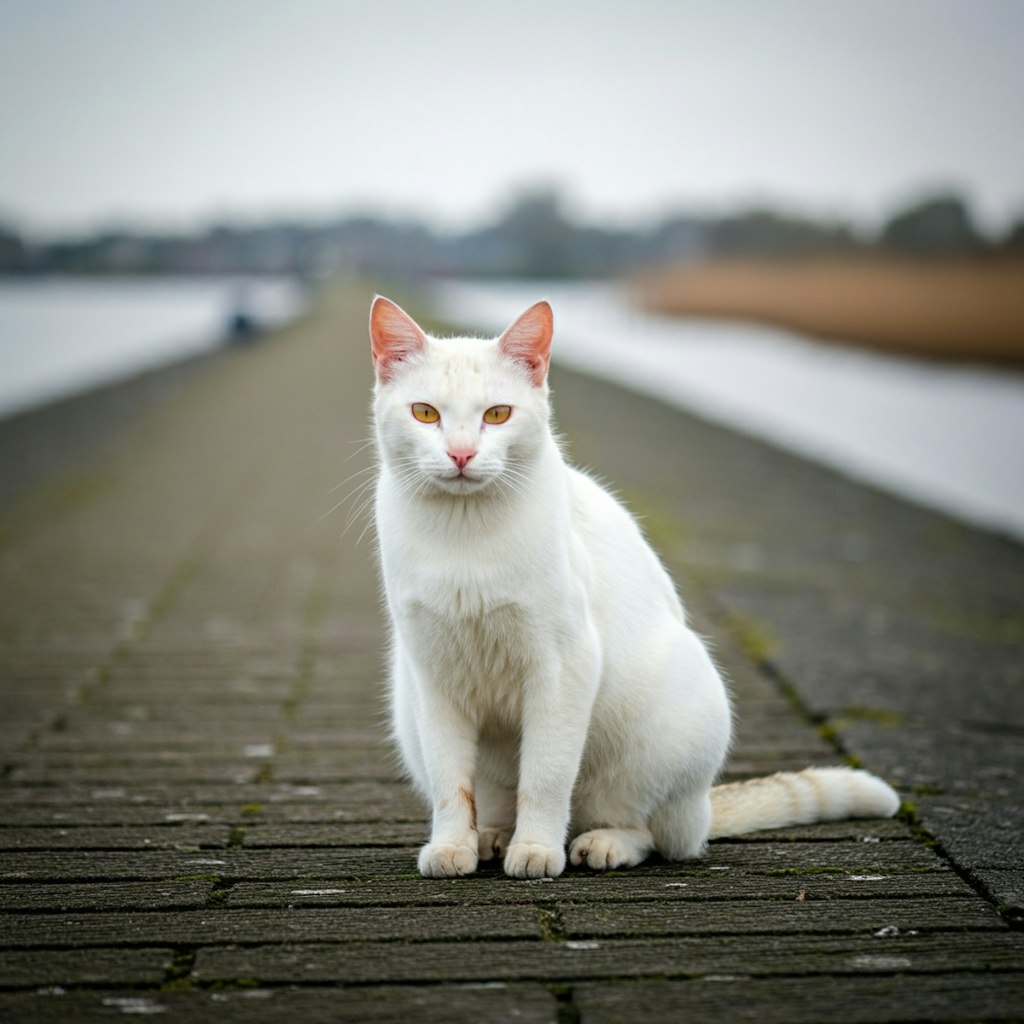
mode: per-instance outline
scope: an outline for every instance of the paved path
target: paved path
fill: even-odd
[[[512,882],[491,869],[470,880],[434,882],[415,875],[415,849],[424,834],[423,812],[398,778],[381,729],[379,620],[371,540],[345,521],[358,496],[321,519],[369,463],[356,442],[367,435],[366,295],[340,295],[276,340],[217,362],[135,420],[129,436],[10,500],[0,517],[0,732],[3,748],[0,794],[0,1020],[91,1020],[139,1012],[193,1020],[414,1020],[635,1021],[669,1013],[686,1019],[791,1021],[1002,1020],[1024,1017],[1024,937],[1019,930],[1019,754],[1020,548],[936,519],[644,399],[575,375],[556,374],[560,419],[577,456],[612,479],[642,513],[733,679],[741,722],[731,777],[857,756],[916,792],[914,820],[831,824],[714,843],[706,859],[596,877],[578,871],[551,882]],[[992,678],[1006,689],[1004,705],[944,715],[945,701],[989,691]]]

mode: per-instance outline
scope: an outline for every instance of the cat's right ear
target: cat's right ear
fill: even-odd
[[[372,358],[378,380],[382,383],[387,383],[392,379],[396,365],[423,350],[427,343],[425,334],[410,316],[395,303],[378,294],[373,301],[370,313],[370,331]]]

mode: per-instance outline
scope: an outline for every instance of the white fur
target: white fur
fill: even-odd
[[[671,859],[699,856],[709,835],[842,815],[893,813],[895,797],[881,781],[884,799],[846,799],[850,787],[828,774],[806,785],[810,801],[790,808],[792,784],[759,780],[758,786],[711,787],[728,753],[731,719],[725,687],[704,645],[688,625],[674,586],[628,512],[595,481],[566,465],[550,428],[546,368],[551,313],[544,303],[532,308],[497,341],[428,338],[394,305],[378,298],[370,325],[378,371],[374,409],[380,464],[376,509],[383,581],[393,628],[391,693],[394,735],[410,776],[432,805],[433,831],[418,860],[424,876],[470,874],[480,860],[503,856],[505,871],[515,877],[556,876],[565,868],[567,838],[571,862],[599,869],[634,865],[654,850]],[[416,402],[427,402],[442,414],[438,424],[419,423],[410,412]],[[499,404],[513,407],[508,423],[484,425],[483,411]],[[468,449],[476,452],[461,477],[448,451]]]

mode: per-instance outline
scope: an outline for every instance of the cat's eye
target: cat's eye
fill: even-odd
[[[499,405],[487,409],[483,415],[483,420],[485,424],[492,425],[499,425],[505,423],[510,417],[513,409],[507,405]]]
[[[412,403],[411,410],[414,418],[420,422],[429,424],[436,423],[440,420],[440,414],[437,409],[430,405],[425,403]]]

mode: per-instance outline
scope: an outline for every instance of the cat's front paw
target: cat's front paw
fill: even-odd
[[[443,843],[427,843],[420,851],[418,861],[419,872],[425,877],[434,878],[446,878],[462,876],[471,874],[476,870],[478,862],[478,852],[476,848],[468,846]]]
[[[543,844],[526,842],[513,842],[504,853],[504,870],[507,875],[514,878],[528,878],[557,877],[564,871],[566,859],[564,847],[551,847]]]
[[[487,827],[480,830],[479,835],[479,860],[486,861],[501,859],[509,845],[512,834],[511,829],[505,829],[498,827]]]

